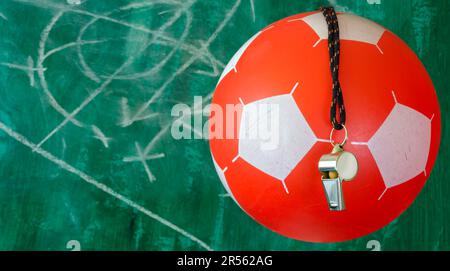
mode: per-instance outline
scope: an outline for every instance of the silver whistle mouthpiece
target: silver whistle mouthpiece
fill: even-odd
[[[332,211],[340,211],[345,210],[345,203],[343,198],[342,185],[342,180],[339,178],[330,179],[326,179],[322,177],[322,181],[326,195],[326,197],[328,202],[329,208]]]

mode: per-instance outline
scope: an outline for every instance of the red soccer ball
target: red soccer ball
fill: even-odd
[[[242,46],[226,67],[218,84],[211,102],[225,108],[227,104],[242,104],[243,108],[233,127],[237,132],[235,138],[210,138],[210,146],[215,166],[221,181],[230,195],[247,214],[266,227],[282,235],[300,240],[316,242],[332,242],[343,241],[366,235],[384,226],[399,216],[416,198],[431,171],[438,152],[441,130],[439,105],[432,82],[420,61],[410,48],[399,38],[378,24],[351,14],[338,14],[341,41],[340,78],[347,114],[347,126],[349,137],[344,149],[355,154],[360,168],[355,179],[343,184],[346,210],[338,212],[329,210],[317,164],[321,156],[332,151],[328,140],[331,128],[329,113],[331,97],[331,80],[327,42],[327,27],[323,16],[319,11],[297,15],[283,19],[263,29]],[[243,138],[241,134],[251,131],[257,125],[241,125],[249,108],[259,104],[275,104],[279,106],[277,125],[279,131],[277,148],[266,148],[261,140]],[[224,115],[224,122],[231,116]]]

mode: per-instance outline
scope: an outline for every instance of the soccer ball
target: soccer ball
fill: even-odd
[[[319,11],[297,15],[283,19],[263,29],[242,46],[227,65],[217,85],[212,102],[225,108],[227,104],[242,104],[243,108],[235,124],[238,136],[234,138],[210,138],[210,146],[214,164],[221,181],[230,195],[248,215],[271,230],[288,237],[311,242],[332,242],[343,241],[366,235],[384,226],[399,216],[414,200],[425,183],[436,159],[440,141],[440,112],[437,98],[432,82],[420,61],[409,47],[399,38],[381,26],[366,19],[346,13],[338,14],[341,41],[340,78],[347,114],[347,126],[349,137],[344,149],[355,154],[358,160],[359,170],[355,180],[343,183],[346,211],[334,212],[329,210],[317,164],[322,155],[330,152],[329,136],[331,128],[329,113],[331,97],[331,80],[327,42],[327,27],[323,16]],[[259,104],[278,104],[278,145],[274,148],[264,148],[261,140],[241,136],[253,129],[255,125],[243,125],[251,108]],[[257,119],[266,121],[276,115],[267,114]]]

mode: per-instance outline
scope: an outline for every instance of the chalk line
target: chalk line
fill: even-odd
[[[219,194],[219,197],[230,197],[232,196],[228,193],[222,193],[224,194]]]
[[[202,54],[202,50],[190,44],[183,43],[179,44],[179,40],[176,39],[158,32],[157,30],[152,30],[145,27],[132,24],[106,16],[89,13],[85,14],[82,12],[85,15],[92,16],[96,18],[105,20],[114,23],[128,27],[135,30],[140,31],[154,35],[158,35],[159,39],[155,41],[155,44],[160,44],[173,47],[178,46],[182,50],[187,52],[193,55],[202,55],[201,57],[202,61],[207,64],[207,60],[222,68],[226,67],[224,63],[217,59],[211,54],[208,56],[203,55]]]
[[[22,65],[13,63],[1,62],[0,65],[8,67],[8,68],[22,70],[27,72],[32,71],[38,71],[38,68],[32,67],[31,67],[28,65]],[[46,68],[43,69],[46,70]]]
[[[128,110],[126,121],[123,119],[124,120],[121,125],[122,127],[126,127],[132,125],[135,121],[139,120],[143,120],[145,116],[140,116],[145,112],[141,112],[139,115],[135,114],[132,119],[130,116],[130,112]],[[148,101],[147,100],[148,105],[149,105],[155,102],[158,97],[159,99],[160,93],[160,91],[156,91]],[[146,107],[144,111],[147,109]]]
[[[188,238],[207,250],[213,250],[207,244],[188,232],[176,225],[138,204],[126,197],[120,194],[104,184],[99,182],[92,177],[62,160],[31,142],[21,134],[17,133],[0,121],[0,130],[4,131],[9,136],[18,142],[33,150],[38,154],[67,171],[79,177],[86,182],[92,185],[98,189],[110,195],[138,211],[155,220],[163,225]]]
[[[37,72],[40,79],[41,86],[44,92],[48,99],[49,104],[58,112],[66,118],[67,118],[77,126],[82,127],[83,125],[82,123],[73,118],[69,118],[69,114],[58,102],[52,94],[49,89],[45,77],[43,64],[45,53],[45,47],[49,34],[56,23],[60,19],[64,13],[64,11],[61,11],[56,14],[52,18],[49,23],[44,29],[41,34],[39,44],[38,53],[38,57],[36,65],[37,69],[38,68]]]
[[[63,50],[80,45],[96,44],[101,43],[107,42],[111,39],[105,39],[103,40],[82,40],[78,43],[79,42],[71,42],[60,46],[46,52],[43,58],[44,60],[51,56],[52,55]]]
[[[109,140],[110,142],[111,138],[105,136],[105,135],[97,126],[93,125],[91,127],[93,132],[95,135],[94,137],[100,140],[104,146],[105,148],[109,148]]]
[[[187,4],[183,9],[179,10],[171,17],[169,21],[158,29],[159,30],[152,31],[152,41],[149,45],[154,43],[158,39],[163,36],[166,28],[172,25],[179,19],[182,14],[186,14],[186,21],[185,28],[179,40],[177,40],[169,53],[165,56],[161,62],[153,66],[149,70],[142,72],[116,76],[116,80],[132,80],[149,76],[159,71],[172,57],[179,48],[187,36],[188,35],[192,20],[192,16],[188,10],[188,8],[193,4]],[[82,71],[87,77],[96,82],[100,82],[100,78],[107,78],[107,76],[97,76],[90,66],[86,62],[84,56],[81,51],[81,46],[77,46],[77,52],[80,63],[83,69]],[[93,17],[93,19],[84,26],[80,31],[77,38],[77,42],[80,42],[84,34],[88,28],[90,26],[100,19],[99,17]],[[140,3],[139,7],[145,7],[157,4],[156,2],[146,2]],[[121,8],[110,12],[105,15],[108,17],[119,10],[125,10],[130,8],[123,7]],[[132,6],[135,8],[138,6]]]
[[[123,162],[137,162],[143,160],[141,159],[148,160],[153,160],[166,157],[164,153],[158,153],[156,154],[148,155],[143,157],[143,158],[135,156],[129,157],[127,157],[123,158]]]
[[[34,72],[33,67],[34,69],[34,62],[31,56],[28,56],[27,60],[27,64],[29,68],[28,71],[29,82],[31,87],[34,87],[35,83]]]
[[[135,142],[136,152],[138,153],[138,157],[139,156],[145,171],[147,175],[148,179],[150,182],[154,182],[156,179],[156,178],[151,171],[147,164],[145,159],[143,158],[145,157],[144,153],[143,153],[141,148],[137,142]]]
[[[124,123],[128,122],[130,117],[130,111],[128,103],[128,99],[126,97],[122,97],[120,101],[121,110],[122,116],[122,121],[120,122]]]
[[[165,127],[158,132],[146,146],[144,149],[143,153],[145,157],[151,150],[152,150],[154,146],[162,136],[164,134],[169,130],[170,126],[171,125],[166,125]]]
[[[208,48],[203,45],[205,44],[201,42],[201,48],[204,48],[200,51],[205,55],[199,57],[199,60],[202,60],[205,64],[209,64],[212,68],[214,70],[210,71],[198,70],[194,71],[195,73],[204,75],[206,76],[215,77],[219,76],[220,72],[219,67],[218,69],[218,64],[213,62],[214,57]]]
[[[328,0],[328,1],[330,5],[335,7],[336,9],[336,10],[344,12],[348,11],[349,9],[348,7],[340,5],[338,5],[336,0]]]
[[[149,114],[141,116],[135,120],[141,121],[142,120],[146,120],[159,116],[159,113],[149,113]]]
[[[121,10],[133,9],[137,9],[148,6],[148,1],[144,1],[140,2],[134,2],[119,8]],[[183,2],[179,1],[171,0],[161,0],[157,1],[152,1],[154,2],[161,3],[170,4],[178,6],[183,6]],[[185,3],[190,4],[191,4],[196,1],[185,1]]]
[[[234,5],[232,7],[227,13],[223,21],[222,22],[215,31],[206,42],[205,45],[205,46],[209,46],[217,37],[223,29],[229,22],[230,20],[237,10],[238,7],[240,6],[241,0],[236,0]]]
[[[29,79],[29,83],[31,87],[34,87],[35,85],[35,80],[34,73],[35,71],[39,71],[41,69],[45,72],[46,68],[40,68],[34,67],[34,63],[32,58],[30,57],[32,56],[28,56],[27,61],[27,65],[23,65],[12,63],[8,63],[4,62],[0,63],[0,65],[5,66],[11,69],[16,69],[21,70],[26,72]]]
[[[160,71],[169,61],[173,56],[180,48],[186,39],[189,33],[192,23],[193,17],[190,11],[186,9],[181,12],[185,15],[186,21],[184,25],[184,29],[181,35],[176,42],[172,47],[169,53],[165,55],[165,57],[157,64],[153,66],[149,69],[145,71],[141,72],[137,72],[130,74],[126,74],[117,76],[116,80],[132,80],[150,76]],[[160,38],[164,35],[164,31],[155,30],[157,31],[153,34],[155,37],[155,41]],[[179,19],[178,17],[174,22]],[[100,76],[103,77],[105,76]]]
[[[121,25],[135,30],[154,35],[158,31],[153,30],[141,25],[134,24],[124,21],[119,20],[105,15],[96,14],[91,12],[74,8],[47,2],[45,3],[38,3],[34,1],[28,0],[13,0],[15,1],[29,4],[34,5],[38,7],[45,8],[51,8],[59,10],[66,12],[71,12],[100,19]],[[176,46],[178,42],[176,39],[166,35],[161,35],[159,39],[154,43],[161,44],[171,46]],[[189,53],[193,55],[201,53],[199,49],[192,45],[183,43],[180,45],[180,49]],[[219,67],[224,68],[225,64],[211,55],[210,57],[210,61]],[[171,1],[162,1],[164,2],[177,3],[179,4],[179,2]],[[204,55],[201,59],[207,65]]]
[[[100,83],[100,79],[98,77],[95,73],[86,62],[84,56],[81,51],[81,43],[82,37],[84,33],[88,28],[91,25],[97,21],[95,18],[83,26],[80,30],[75,43],[76,45],[77,53],[79,61],[80,64],[82,68],[81,72],[88,78],[92,80],[97,83]]]
[[[256,19],[255,12],[254,0],[250,0],[251,12],[253,21],[254,23]]]
[[[235,13],[241,2],[241,0],[237,0],[233,6],[227,13],[224,19],[216,29],[213,33],[203,45],[203,47],[207,49],[212,42],[216,39],[219,34],[228,23],[232,17]],[[194,63],[201,55],[197,54],[193,54],[191,58],[184,63],[176,72],[171,75],[155,93],[156,96],[159,97],[168,85],[172,83],[172,82],[178,75],[182,73]],[[140,107],[136,114],[131,118],[131,122],[134,122],[139,115],[143,113],[146,109],[153,101],[150,99]]]
[[[93,92],[74,110],[57,126],[39,142],[40,143],[36,145],[39,147],[49,139],[57,132],[62,128],[81,111],[105,89],[115,78],[119,74],[126,68],[134,62],[135,58],[142,54],[146,50],[149,45],[153,43],[154,39],[156,39],[156,36],[153,36],[151,40],[146,42],[143,46],[138,49],[136,54],[130,57],[112,74]],[[175,19],[167,21],[162,27],[161,25],[160,31],[162,32],[173,23]],[[173,17],[181,16],[180,15],[182,11],[178,11]]]
[[[122,97],[120,101],[121,118],[118,124],[119,126],[124,127],[130,125],[130,109],[128,104],[128,100],[126,97]]]

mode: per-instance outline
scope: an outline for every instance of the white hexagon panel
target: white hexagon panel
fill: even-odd
[[[287,194],[288,190],[284,183],[284,180],[317,141],[316,137],[290,94],[286,94],[263,99],[245,105],[243,108],[239,133],[239,156],[250,164],[269,175],[283,182]]]
[[[384,122],[374,135],[368,142],[368,146],[376,162],[384,181],[386,189],[403,183],[424,172],[428,158],[431,140],[431,120],[421,113],[409,107],[396,102],[394,107]]]

